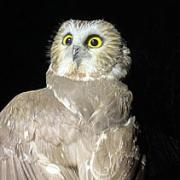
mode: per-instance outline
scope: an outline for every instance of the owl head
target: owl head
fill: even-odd
[[[75,80],[91,80],[103,78],[114,79],[120,79],[126,76],[129,67],[131,62],[129,55],[129,50],[123,42],[119,32],[115,28],[112,24],[106,21],[102,20],[85,21],[77,20],[68,20],[63,23],[59,29],[56,35],[52,44],[50,53],[51,59],[51,65],[50,67],[57,75],[69,78]]]

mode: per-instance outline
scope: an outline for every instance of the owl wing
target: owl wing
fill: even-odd
[[[59,179],[70,179],[74,180],[78,179],[77,174],[75,170],[66,166],[60,164],[59,156],[60,158],[61,148],[61,139],[56,138],[58,133],[59,133],[58,126],[56,119],[58,113],[64,113],[59,109],[57,109],[57,103],[53,98],[50,92],[45,89],[40,90],[21,94],[16,97],[4,108],[0,114],[0,179],[3,180],[41,180],[52,179],[54,180]],[[62,163],[67,163],[65,158]]]
[[[107,138],[103,141],[102,141],[100,145],[101,147],[97,149],[92,162],[93,166],[93,173],[97,173],[100,169],[105,175],[106,173],[107,179],[116,180],[116,179],[123,180],[131,180],[129,179],[142,180],[144,177],[145,161],[145,155],[141,154],[140,150],[138,146],[136,138],[137,138],[137,131],[139,131],[135,124],[135,119],[136,118],[132,117],[128,119],[128,123],[120,128],[116,129],[113,128],[109,130],[106,134],[107,134]],[[102,158],[101,160],[100,162],[100,158]]]
[[[84,177],[94,177],[94,179],[98,179],[125,180],[134,179],[139,180],[144,178],[145,160],[145,155],[141,153],[138,146],[136,141],[138,129],[135,126],[134,122],[134,118],[129,118],[129,112],[132,99],[132,94],[127,88],[122,86],[114,88],[111,87],[110,93],[102,95],[100,104],[99,104],[90,118],[90,126],[88,126],[87,134],[95,131],[95,134],[97,134],[97,139],[94,140],[90,139],[87,142],[84,142],[85,146],[92,141],[92,155],[90,159],[82,162],[81,168],[79,172],[80,179],[87,179]],[[85,138],[86,141],[88,138]]]
[[[135,124],[135,117],[129,118],[127,125],[116,128],[111,128],[105,131],[98,135],[94,141],[90,138],[89,139],[85,138],[83,147],[88,144],[91,146],[92,144],[92,151],[90,159],[85,159],[87,160],[82,159],[81,168],[79,169],[79,173],[80,179],[90,179],[119,180],[140,180],[144,178],[145,162],[145,155],[141,153],[136,140],[139,129]]]
[[[90,121],[93,127],[97,132],[101,132],[104,130],[110,128],[108,127],[118,126],[123,124],[127,122],[129,117],[129,113],[131,105],[132,99],[132,95],[131,91],[128,90],[123,86],[113,91],[113,87],[111,93],[107,94],[103,97],[101,98],[103,99],[102,101],[91,116],[89,121]]]

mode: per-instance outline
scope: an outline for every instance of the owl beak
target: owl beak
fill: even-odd
[[[77,45],[74,45],[73,48],[72,52],[73,56],[73,61],[74,61],[78,58],[80,49],[81,47]]]

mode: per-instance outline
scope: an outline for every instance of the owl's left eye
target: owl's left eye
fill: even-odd
[[[71,45],[73,40],[73,36],[71,34],[67,34],[64,38],[63,40],[63,44],[69,46]]]
[[[87,42],[87,46],[90,48],[98,48],[102,46],[103,42],[102,38],[96,35],[93,36],[93,35],[89,37],[86,42]]]

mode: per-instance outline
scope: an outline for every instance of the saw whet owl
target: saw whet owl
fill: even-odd
[[[119,32],[115,28],[112,24],[103,20],[86,21],[76,20],[68,20],[61,25],[53,41],[50,51],[51,63],[47,72],[47,87],[37,90],[25,92],[18,95],[4,108],[0,114],[0,179],[4,179],[8,180],[19,179],[75,180],[129,180],[135,178],[140,179],[142,173],[137,169],[143,169],[140,152],[136,142],[135,134],[137,129],[134,123],[135,119],[129,115],[132,99],[132,93],[125,84],[120,81],[125,77],[128,71],[131,61],[129,54],[129,50],[123,42]]]

